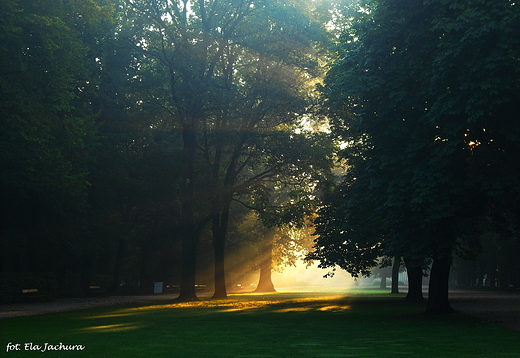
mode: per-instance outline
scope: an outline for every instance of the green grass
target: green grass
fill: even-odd
[[[427,316],[423,314],[424,306],[411,306],[404,303],[402,296],[379,294],[354,294],[346,297],[296,293],[279,293],[267,295],[233,295],[227,300],[138,307],[117,307],[4,319],[0,321],[2,344],[1,356],[14,357],[191,357],[415,357],[520,357],[520,333],[461,314],[441,316]],[[77,352],[23,351],[25,342],[41,345],[45,343],[83,345],[86,349]],[[21,351],[6,353],[7,342],[21,343]]]

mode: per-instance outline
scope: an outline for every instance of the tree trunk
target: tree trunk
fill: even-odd
[[[181,285],[180,294],[178,298],[179,301],[193,301],[198,300],[195,290],[196,267],[197,251],[197,247],[198,239],[194,229],[190,230],[192,228],[188,227],[183,229],[182,238],[182,262]]]
[[[89,286],[90,288],[91,282],[93,277],[93,273],[94,259],[91,253],[88,253],[83,257],[81,276],[80,278],[81,292],[83,296],[89,296],[90,292]]]
[[[213,241],[215,261],[214,275],[215,285],[215,290],[213,298],[218,299],[223,299],[227,298],[227,293],[225,275],[225,245],[227,229],[229,220],[230,200],[227,200],[220,214],[216,215],[213,219]]]
[[[113,281],[111,289],[111,291],[116,292],[118,292],[121,288],[120,286],[121,272],[123,261],[124,256],[126,249],[126,241],[124,238],[120,238],[119,241],[114,268],[113,277]]]
[[[414,302],[421,302],[425,300],[423,295],[422,288],[423,270],[422,265],[417,262],[414,262],[414,260],[406,259],[405,257],[405,261],[408,277],[408,292],[406,298],[407,301]]]
[[[386,282],[387,277],[385,276],[381,276],[380,289],[386,289],[387,287]]]
[[[194,187],[195,165],[197,141],[196,128],[193,124],[190,126],[186,124],[183,133],[183,172],[184,180],[183,191],[181,199],[182,221],[182,227],[181,231],[182,239],[182,261],[181,288],[178,300],[185,301],[190,301],[197,300],[195,289],[196,265],[198,237],[199,235],[195,224],[193,202],[194,204]]]
[[[215,289],[214,293],[213,298],[218,299],[223,299],[227,298],[227,294],[225,276],[225,234],[221,232],[221,230],[213,231],[214,262],[214,281]],[[219,220],[217,218],[213,220]]]
[[[276,291],[272,282],[271,274],[272,272],[272,255],[273,245],[271,237],[268,243],[264,247],[264,248],[260,263],[260,275],[259,282],[255,291],[256,292],[276,292]]]
[[[400,270],[401,257],[400,257],[395,256],[394,259],[392,269],[392,289],[391,293],[394,294],[399,294],[399,268]]]
[[[452,260],[451,255],[447,254],[437,256],[435,259],[432,266],[430,278],[428,299],[427,308],[427,313],[434,314],[451,313],[453,310],[449,302],[448,296],[449,280],[449,276]]]

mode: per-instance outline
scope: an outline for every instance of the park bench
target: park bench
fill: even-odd
[[[167,285],[165,289],[164,290],[165,293],[179,293],[180,291],[181,286],[179,285]],[[194,286],[196,290],[204,290],[208,287],[205,285],[198,285],[198,284]]]
[[[180,291],[180,285],[167,285],[163,292],[166,293],[179,293]]]
[[[90,286],[89,287],[89,295],[97,297],[104,296],[106,295],[106,291],[100,286],[96,285],[92,285]]]
[[[30,288],[26,289],[22,289],[21,291],[22,295],[21,297],[22,301],[27,302],[36,302],[43,301],[47,299],[46,295],[39,292],[39,289],[35,288]]]

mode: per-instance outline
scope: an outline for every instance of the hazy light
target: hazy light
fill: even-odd
[[[320,291],[335,292],[348,291],[354,284],[354,280],[351,275],[343,271],[337,271],[333,277],[327,278],[322,277],[329,271],[318,268],[316,264],[307,267],[305,263],[298,261],[295,267],[286,267],[282,273],[273,272],[272,276],[272,280],[276,290],[284,292],[313,292]]]

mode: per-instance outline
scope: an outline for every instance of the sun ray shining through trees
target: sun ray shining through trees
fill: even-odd
[[[142,51],[141,60],[150,70],[143,78],[149,74],[155,84],[151,90],[149,101],[161,108],[182,133],[183,171],[181,179],[181,234],[183,246],[183,267],[180,300],[196,300],[195,287],[196,248],[202,230],[210,222],[213,238],[215,269],[215,298],[226,297],[224,258],[226,237],[233,200],[259,194],[265,196],[264,182],[278,183],[277,186],[292,186],[291,182],[318,180],[319,170],[327,170],[327,150],[318,148],[319,143],[324,144],[325,137],[291,130],[301,116],[305,114],[309,96],[307,84],[317,70],[315,53],[322,31],[301,7],[295,7],[285,2],[232,1],[228,3],[219,1],[183,2],[165,1],[152,4],[138,1],[126,1],[124,11],[133,22],[128,27],[135,26],[135,22],[144,22],[133,35],[135,44]]]

